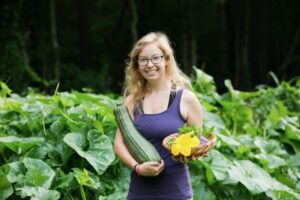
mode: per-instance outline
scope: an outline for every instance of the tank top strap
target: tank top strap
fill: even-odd
[[[172,103],[173,102],[175,98],[177,93],[176,90],[176,84],[172,83],[171,91],[169,96],[168,109]]]
[[[140,114],[144,113],[143,106],[143,98],[139,100],[134,107],[134,113],[133,111],[134,115],[135,116],[136,116]]]
[[[171,106],[170,105],[170,109],[175,110],[180,112],[180,104],[182,96],[182,94],[184,90],[185,89],[179,89],[176,94],[175,98]]]

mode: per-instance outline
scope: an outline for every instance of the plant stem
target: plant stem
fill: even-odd
[[[233,135],[236,135],[236,128],[237,124],[236,126],[236,121],[237,120],[233,119]]]
[[[80,184],[80,190],[81,196],[83,200],[87,200],[86,197],[85,191],[84,190],[83,185]]]
[[[266,138],[267,136],[267,132],[265,126],[263,129],[263,138]]]

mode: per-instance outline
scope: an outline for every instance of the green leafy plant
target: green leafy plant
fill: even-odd
[[[70,200],[81,199],[122,200],[126,198],[129,183],[130,171],[113,153],[113,141],[117,126],[113,113],[113,109],[121,100],[110,95],[76,92],[57,92],[52,96],[32,92],[23,97],[12,92],[7,85],[1,83],[0,100],[0,199],[61,199]],[[229,199],[260,200],[270,199],[275,200],[296,200],[300,198],[300,79],[296,78],[290,82],[278,81],[276,87],[263,86],[252,92],[244,92],[235,90],[228,79],[225,83],[228,91],[222,95],[218,94],[212,77],[195,67],[197,75],[194,81],[194,91],[203,107],[204,128],[183,126],[178,133],[184,133],[192,131],[200,137],[208,137],[212,133],[216,135],[218,139],[209,156],[189,163],[195,200]]]

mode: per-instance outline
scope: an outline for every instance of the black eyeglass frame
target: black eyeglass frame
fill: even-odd
[[[140,64],[140,60],[138,57],[136,60],[137,64],[141,66],[147,66],[147,64],[148,66],[150,59],[153,64],[158,64],[162,62],[162,57],[163,59],[164,55],[156,55],[158,56],[153,56],[150,58],[143,58],[144,61],[148,61],[144,64]],[[153,59],[157,57],[158,57],[160,58],[160,60],[156,62],[157,61],[153,62]]]

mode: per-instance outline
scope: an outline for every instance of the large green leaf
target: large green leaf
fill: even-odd
[[[271,198],[273,199],[271,200],[298,200],[300,199],[300,195],[296,193],[292,192],[285,191],[279,190],[268,190],[267,192],[266,190],[266,195],[270,197]]]
[[[231,166],[228,172],[230,177],[234,180],[235,180],[243,184],[251,193],[255,195],[261,193],[266,192],[270,190],[272,191],[276,191],[278,193],[282,192],[283,194],[288,193],[295,197],[295,199],[299,197],[293,190],[274,179],[265,171],[261,168],[255,164],[248,160],[241,160],[239,161],[234,161],[234,165]]]
[[[30,200],[58,200],[60,197],[60,193],[57,191],[53,190],[49,190],[42,187],[36,187],[24,186],[26,187],[19,188],[17,189],[20,194],[21,197],[23,198],[27,197],[31,197]]]
[[[209,189],[205,183],[204,178],[204,176],[200,174],[201,175],[194,175],[191,176],[192,180],[193,192],[194,193],[193,200],[216,200],[216,196],[213,192],[213,191]]]
[[[38,159],[28,158],[24,158],[22,162],[19,161],[10,163],[4,166],[4,168],[7,174],[7,178],[10,183],[15,183],[16,189],[22,193],[21,197],[22,196],[32,196],[31,200],[32,199],[59,199],[59,193],[55,191],[51,191],[47,190],[51,186],[55,173],[44,161]]]
[[[0,81],[0,97],[5,97],[11,94],[12,91],[4,82]]]
[[[193,84],[194,88],[197,92],[202,93],[209,96],[212,95],[216,94],[216,88],[213,77],[203,71],[202,70],[195,67],[193,67],[196,76]]]
[[[12,186],[8,180],[6,176],[6,174],[4,174],[0,169],[0,200],[3,200],[7,198],[13,193],[13,189]]]
[[[286,117],[288,113],[287,109],[283,102],[279,101],[278,102],[277,100],[276,105],[271,111],[268,116],[268,120],[270,120],[273,126],[276,126],[279,122],[281,119],[282,118]]]
[[[300,129],[290,124],[287,124],[286,126],[285,133],[288,139],[292,139],[295,140],[300,141]]]
[[[111,142],[108,136],[99,133],[99,131],[95,130],[90,130],[87,134],[87,139],[88,144],[87,145],[85,139],[85,138],[82,134],[78,133],[70,133],[65,136],[63,140],[67,144],[76,151],[79,155],[87,160],[93,167],[99,175],[103,174],[110,164],[114,161],[115,157],[115,156]],[[83,150],[87,147],[85,146],[88,145],[88,146],[87,150]]]
[[[51,167],[47,165],[44,161],[37,159],[28,158],[24,158],[23,162],[27,170],[27,171],[24,177],[24,184],[29,186],[38,187],[43,187],[47,189],[50,188],[52,181],[55,175],[55,173],[51,168]]]
[[[253,112],[251,108],[243,102],[236,101],[220,100],[219,99],[219,103],[222,105],[225,112],[223,118],[226,123],[227,120],[227,126],[228,126],[233,129],[233,132],[241,132],[243,133],[249,130],[249,126],[251,127],[253,124]]]
[[[241,182],[252,194],[258,194],[266,191],[272,187],[273,181],[271,177],[264,171],[261,168],[250,161],[246,160],[241,160],[243,161],[234,161],[234,165],[232,165],[228,172],[230,177],[234,180]]]
[[[44,142],[45,139],[40,137],[36,137],[24,138],[13,136],[9,136],[5,137],[0,137],[0,144],[2,144],[7,147],[13,151],[18,154],[21,154],[27,151],[34,146]]]
[[[216,134],[218,137],[218,139],[221,139],[223,143],[229,146],[234,147],[239,146],[241,145],[239,141],[235,140],[233,137],[227,136],[221,133],[216,133]]]
[[[224,81],[224,84],[227,88],[231,98],[231,100],[235,100],[238,99],[239,91],[234,89],[232,85],[231,80],[227,79]]]
[[[9,163],[3,166],[6,170],[7,178],[8,179],[10,183],[14,183],[23,184],[25,170],[26,170],[24,166],[21,161],[17,161],[15,162]]]
[[[91,93],[84,93],[76,91],[72,91],[72,94],[76,96],[76,103],[81,104],[83,102],[91,102],[95,103],[99,102],[99,95],[98,95]]]
[[[292,167],[299,167],[300,169],[300,153],[297,153],[297,154],[290,156],[289,155],[288,161],[288,165]]]
[[[103,186],[102,188],[98,190],[101,195],[97,198],[100,200],[101,199],[109,200],[111,199],[122,200],[126,199],[126,195],[127,195],[130,183],[130,174],[132,171],[127,167],[125,167],[125,164],[118,162],[118,164],[113,165],[111,169],[115,172],[112,174],[108,174],[106,173],[99,177]],[[113,175],[113,179],[111,178]]]
[[[222,129],[225,129],[225,125],[224,123],[217,113],[209,112],[207,112],[204,108],[203,110],[204,122],[205,126],[210,127],[215,127],[215,131],[217,132],[221,132]]]
[[[74,179],[74,173],[72,172],[68,173],[70,174],[66,174],[60,169],[58,169],[58,171],[54,180],[53,187],[54,185],[53,189],[67,189],[71,186],[70,185]]]
[[[64,92],[59,93],[57,96],[54,97],[58,98],[64,107],[71,107],[75,105],[75,95],[74,95],[70,93]]]
[[[285,160],[275,155],[265,153],[262,153],[255,155],[255,158],[259,160],[261,164],[270,170],[276,169],[277,168],[281,166],[285,166],[286,164]]]
[[[260,152],[265,153],[271,154],[279,156],[284,156],[288,154],[288,152],[284,149],[282,144],[277,140],[273,139],[260,137],[259,136],[252,139],[254,139],[254,145],[259,148]]]
[[[229,160],[223,155],[219,151],[215,150],[211,150],[209,157],[203,160],[201,160],[202,164],[206,163],[208,164],[203,166],[208,170],[212,171],[212,172],[214,176],[218,181],[222,181],[228,178],[228,171],[230,167],[232,164],[233,163]]]

